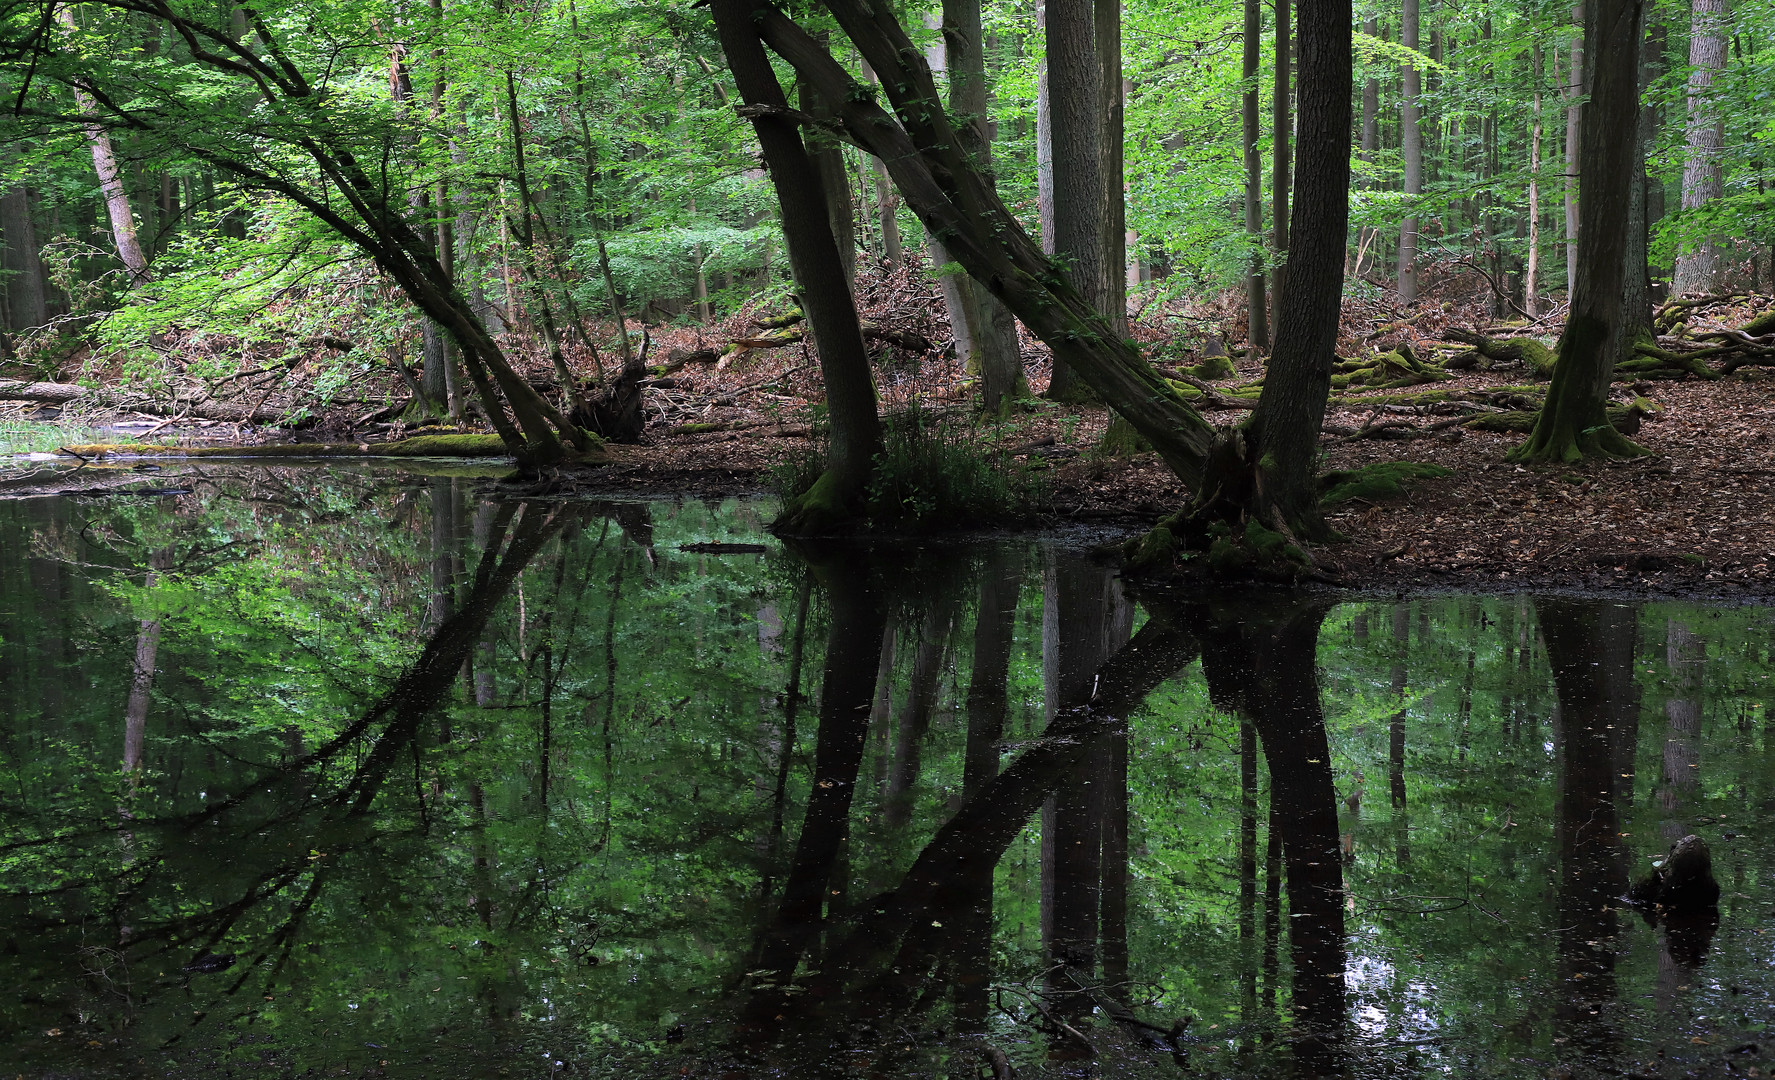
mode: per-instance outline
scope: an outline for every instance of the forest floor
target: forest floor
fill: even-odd
[[[1381,391],[1339,390],[1326,417],[1325,469],[1343,470],[1389,460],[1441,465],[1450,474],[1412,481],[1401,496],[1352,499],[1332,509],[1330,523],[1349,539],[1314,549],[1323,578],[1361,588],[1569,588],[1775,597],[1775,372],[1747,366],[1729,378],[1661,380],[1617,386],[1617,396],[1650,398],[1660,408],[1633,435],[1651,457],[1528,469],[1503,460],[1522,435],[1469,430],[1446,408],[1387,405],[1414,391],[1492,392],[1533,382],[1519,364],[1481,364],[1425,386]],[[649,327],[650,362],[667,366],[690,357],[643,392],[649,427],[640,445],[614,447],[612,464],[574,471],[569,486],[596,495],[725,495],[767,491],[779,464],[814,452],[821,388],[817,361],[804,342],[710,357],[728,343],[759,338],[758,311],[745,311],[717,325]],[[1040,502],[1016,528],[1086,525],[1104,531],[1141,529],[1183,505],[1188,494],[1153,453],[1111,454],[1100,446],[1110,418],[1105,409],[1033,401],[1005,422],[983,422],[972,411],[972,381],[946,353],[949,336],[937,287],[927,279],[904,271],[859,278],[859,304],[870,323],[927,338],[934,347],[921,353],[877,342],[877,379],[886,412],[917,406],[950,421],[962,440],[982,451],[1008,452],[1034,479]],[[1559,323],[1494,325],[1483,294],[1452,277],[1408,312],[1376,299],[1347,302],[1338,352],[1345,357],[1371,356],[1407,344],[1424,360],[1450,359],[1461,347],[1442,338],[1452,328],[1555,342]],[[1261,376],[1261,360],[1247,354],[1241,301],[1231,296],[1204,303],[1152,303],[1140,309],[1132,330],[1163,371],[1176,372],[1228,347],[1238,373],[1212,381],[1222,392]],[[401,398],[399,384],[389,375],[387,389],[322,408],[299,440],[371,442],[415,433],[408,424],[368,421],[378,403]],[[289,432],[179,423],[155,434],[185,441],[289,441]],[[1730,328],[1775,305],[1775,299],[1751,297],[1705,311],[1702,319]],[[1044,389],[1051,360],[1040,342],[1024,340],[1024,360],[1033,391]],[[0,408],[0,419],[53,418],[55,411],[17,402]],[[1211,423],[1236,424],[1244,410],[1205,405]],[[260,401],[300,401],[298,376]],[[548,380],[546,357],[521,358],[540,386]],[[144,417],[116,439],[164,423]]]

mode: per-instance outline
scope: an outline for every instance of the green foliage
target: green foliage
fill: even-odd
[[[1034,475],[1007,459],[969,423],[929,412],[915,404],[885,424],[883,451],[877,456],[867,491],[867,517],[876,527],[938,530],[961,526],[1007,522],[1030,511],[1039,495],[1039,482]]]

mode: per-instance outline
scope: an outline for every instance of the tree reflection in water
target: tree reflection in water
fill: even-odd
[[[1760,736],[1741,722],[1728,745],[1709,722],[1733,652],[1694,610],[1677,617],[1588,599],[1357,603],[1277,592],[1127,595],[1110,570],[1071,554],[1007,545],[965,552],[811,545],[741,570],[674,550],[670,523],[638,504],[466,502],[458,482],[433,480],[403,494],[391,513],[420,540],[406,564],[419,631],[403,664],[331,670],[342,715],[331,728],[267,707],[256,736],[223,742],[217,705],[189,692],[190,633],[177,604],[123,610],[111,633],[120,674],[99,745],[114,755],[122,718],[129,765],[81,826],[37,793],[10,826],[18,886],[2,895],[0,963],[26,991],[19,1028],[112,1030],[131,1051],[213,1061],[256,1039],[291,1062],[377,1062],[376,1043],[452,1046],[450,1077],[548,1052],[594,1074],[723,1070],[746,1075],[950,1075],[1015,1066],[1026,1076],[1194,1071],[1256,1076],[1387,1076],[1421,1066],[1496,1077],[1633,1067],[1657,1015],[1680,1031],[1722,973],[1712,912],[1646,930],[1619,913],[1635,857],[1663,847],[1657,815],[1686,830],[1707,828],[1712,795],[1691,764],[1742,775]],[[134,573],[186,588],[189,544],[143,532]],[[1641,746],[1636,661],[1671,673],[1660,720]],[[161,633],[152,698],[127,693],[147,622]],[[1487,1043],[1461,1011],[1487,995],[1511,1026]],[[1758,875],[1754,855],[1721,839],[1718,860],[1743,892]],[[687,599],[712,580],[744,582],[731,609],[692,607]],[[44,648],[78,651],[79,622],[62,618]],[[204,775],[202,791],[177,795],[176,769]],[[1360,816],[1364,774],[1383,812]],[[762,661],[722,684],[748,648]]]

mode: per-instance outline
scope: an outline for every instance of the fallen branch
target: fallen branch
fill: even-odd
[[[78,404],[133,411],[159,417],[193,418],[234,423],[275,424],[284,417],[281,409],[263,408],[263,401],[251,408],[220,402],[157,402],[135,395],[69,384],[0,380],[0,399],[32,401],[62,405]]]

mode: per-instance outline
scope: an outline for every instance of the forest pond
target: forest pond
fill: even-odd
[[[87,494],[0,501],[0,1074],[25,1077],[1072,1076],[1759,1076],[1775,1064],[1770,995],[1775,948],[1775,765],[1768,756],[1775,613],[1754,607],[1551,596],[1340,597],[1259,591],[1211,594],[1129,588],[1076,537],[946,543],[784,544],[762,531],[771,507],[759,501],[492,500],[473,471],[203,464],[115,474]],[[1622,897],[1676,839],[1705,839],[1722,890],[1716,913],[1652,920]]]

